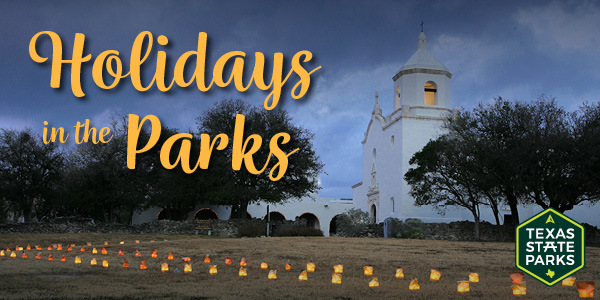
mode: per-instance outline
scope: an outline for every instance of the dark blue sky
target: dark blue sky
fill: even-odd
[[[133,41],[139,32],[149,30],[156,36],[163,34],[169,38],[168,56],[174,60],[185,51],[196,49],[198,32],[207,32],[209,39],[209,71],[216,59],[228,51],[263,52],[269,58],[275,52],[283,52],[288,60],[299,50],[310,50],[314,55],[315,65],[323,68],[316,72],[308,96],[296,101],[285,95],[280,105],[291,113],[297,123],[316,133],[315,146],[326,167],[321,180],[323,189],[320,194],[326,197],[351,197],[351,185],[361,180],[361,141],[370,117],[375,92],[379,92],[384,115],[390,113],[393,106],[393,84],[391,78],[416,49],[416,40],[423,20],[430,50],[453,74],[452,84],[453,104],[467,109],[497,96],[528,101],[543,93],[557,98],[559,103],[569,109],[575,109],[584,101],[598,101],[600,90],[600,4],[596,1],[440,1],[427,2],[381,1],[192,1],[0,1],[0,128],[30,127],[40,132],[44,120],[55,126],[72,127],[76,121],[88,118],[98,127],[107,126],[112,113],[156,114],[168,126],[185,130],[195,127],[195,118],[211,104],[226,97],[241,98],[260,106],[267,94],[253,87],[250,92],[240,93],[233,89],[213,89],[204,95],[194,88],[185,89],[177,88],[167,94],[156,91],[141,93],[134,90],[127,78],[115,90],[103,91],[94,85],[89,70],[83,74],[86,97],[78,100],[70,91],[68,68],[63,78],[63,90],[50,89],[50,66],[33,63],[28,54],[29,39],[38,31],[51,30],[61,35],[66,56],[70,53],[75,33],[86,34],[86,51],[94,56],[107,49],[118,50],[127,63]],[[51,50],[47,41],[39,45],[40,52],[49,55]]]

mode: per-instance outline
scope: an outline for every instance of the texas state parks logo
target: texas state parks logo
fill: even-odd
[[[585,264],[585,231],[583,226],[562,214],[549,208],[519,225],[516,231],[516,267],[549,286],[556,284],[565,278],[583,268]]]

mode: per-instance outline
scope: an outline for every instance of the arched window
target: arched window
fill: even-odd
[[[377,209],[375,204],[372,204],[371,209],[371,215],[373,222],[373,223],[377,223]]]
[[[278,221],[284,221],[286,220],[285,216],[281,213],[276,211],[273,211],[269,213],[270,218],[269,218],[271,222]],[[265,215],[263,219],[266,220],[267,220],[267,215]]]
[[[299,219],[302,219],[306,220],[306,227],[318,229],[320,229],[320,222],[318,218],[314,214],[310,213],[305,213],[301,215],[300,214]]]
[[[213,210],[209,208],[202,208],[195,213],[194,218],[194,219],[205,220],[218,219],[218,217],[217,213]]]
[[[434,82],[430,81],[425,84],[424,89],[424,101],[425,105],[436,105],[437,99],[437,86]]]
[[[395,107],[396,109],[400,108],[400,94],[401,90],[400,85],[398,85],[396,86],[395,95]]]

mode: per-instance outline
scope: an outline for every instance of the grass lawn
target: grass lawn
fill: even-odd
[[[403,298],[430,299],[502,299],[513,298],[509,273],[516,270],[514,266],[514,243],[457,242],[421,240],[349,238],[305,238],[301,237],[232,239],[182,235],[59,234],[49,235],[23,234],[2,234],[0,238],[0,249],[41,245],[43,250],[25,250],[29,258],[21,259],[22,251],[17,252],[18,258],[0,257],[0,299],[67,299],[71,298],[104,299],[127,298],[137,299],[160,298],[185,299],[372,299]],[[528,299],[579,299],[575,287],[548,287],[526,275]],[[597,281],[600,277],[600,248],[588,247],[586,251],[586,267],[574,275],[579,279]],[[480,282],[471,285],[471,292],[463,295],[456,292],[456,282],[468,279],[468,272],[479,272]],[[368,288],[369,278],[362,274],[365,265],[373,266],[375,275],[379,276],[380,288]],[[334,264],[344,264],[343,282],[340,286],[330,284]],[[316,272],[308,274],[308,281],[298,282],[298,276],[308,262],[316,263]],[[171,272],[176,268],[183,271],[182,257],[191,257],[193,272],[187,274]],[[239,261],[242,256],[248,260],[248,277],[238,277]],[[278,278],[274,280],[267,279],[268,272],[259,268],[261,261],[267,262],[270,269],[276,269]],[[209,265],[203,262],[205,254],[210,254],[212,264],[218,265],[218,274],[209,276]],[[430,269],[442,271],[441,281],[435,282],[429,280]],[[92,254],[92,246],[100,251],[104,241],[108,241],[108,255]],[[421,290],[408,291],[410,278],[418,278]],[[403,267],[406,279],[395,279],[394,274],[397,267]],[[47,251],[47,246],[62,242],[63,251]],[[161,262],[169,262],[170,273],[161,273],[160,267]],[[148,270],[139,270],[139,262],[142,258],[148,262]],[[128,260],[130,269],[122,269],[123,258]],[[158,258],[150,258],[151,249],[157,249]],[[66,252],[66,244],[77,244],[72,251]],[[74,264],[74,256],[81,256],[82,264]],[[225,257],[233,258],[233,265],[224,264]],[[109,262],[109,268],[100,267],[103,258]],[[168,251],[174,252],[175,260],[167,260]],[[286,261],[292,266],[292,271],[284,271]],[[99,265],[90,265],[91,258],[97,258]],[[141,259],[134,256],[136,249],[142,253]],[[34,258],[40,251],[42,255],[41,261]],[[54,255],[54,261],[47,261],[50,253]],[[124,256],[117,255],[120,248],[125,252]],[[59,262],[64,254],[67,262]],[[79,252],[83,244],[86,252]]]

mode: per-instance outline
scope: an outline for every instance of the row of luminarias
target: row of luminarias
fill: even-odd
[[[571,276],[562,281],[562,286],[576,286],[579,293],[580,298],[591,298],[594,296],[595,284],[593,281],[576,281],[576,278]],[[513,283],[512,288],[513,295],[517,296],[526,295],[527,290],[523,272],[514,272],[509,275]],[[470,291],[470,283],[475,283],[479,282],[479,273],[469,273],[468,280],[457,282],[457,291],[460,293],[465,293]],[[379,281],[377,276],[373,276],[373,266],[363,266],[363,275],[373,277],[367,286],[374,288],[379,286]],[[333,284],[342,284],[343,265],[334,265],[331,282]],[[297,280],[304,281],[308,280],[308,273],[313,273],[316,268],[315,263],[306,263],[306,270],[302,271]],[[13,252],[7,247],[6,252],[11,252],[9,256],[13,258],[17,257],[16,251],[23,251],[21,258],[27,258],[28,257],[24,250],[32,250],[31,245],[25,248],[17,246]],[[238,274],[241,277],[247,276],[247,262],[245,258],[240,259],[240,268]],[[191,257],[184,257],[184,273],[192,272]],[[439,281],[442,273],[431,268],[430,281]],[[410,281],[409,290],[420,290],[418,279],[414,278]],[[54,249],[58,251],[63,251],[62,244],[53,244],[46,249],[50,251]],[[404,272],[402,268],[398,268],[395,273],[395,278],[404,279]],[[217,265],[211,265],[209,268],[209,274],[214,275],[218,273]],[[269,270],[268,279],[277,279],[277,270]],[[165,262],[161,264],[161,272],[169,272],[169,264]],[[147,270],[147,264],[145,260],[140,260],[140,270]],[[268,269],[268,264],[262,261],[259,269],[264,270]],[[151,250],[151,258],[158,258],[157,250]],[[109,264],[107,260],[101,260],[102,267],[108,268]],[[225,265],[232,265],[232,258],[225,258]],[[72,251],[75,246],[75,244],[67,245],[66,251]],[[81,264],[81,258],[76,256],[74,260],[74,264]],[[102,247],[100,252],[103,256],[108,254],[106,248]],[[203,263],[210,263],[211,259],[207,253]],[[170,251],[166,259],[173,260],[175,256]],[[129,262],[125,259],[122,268],[129,268]],[[90,261],[90,265],[97,265],[98,261],[94,258]],[[285,270],[290,272],[291,268],[289,263],[285,263]],[[0,258],[6,255],[5,250],[0,250]],[[140,252],[136,250],[135,257],[142,257]],[[63,255],[59,261],[66,262],[66,257]],[[124,253],[120,248],[118,255],[123,257]],[[49,253],[48,260],[53,261],[53,255]],[[42,247],[38,245],[34,249],[42,251]],[[35,258],[39,260],[42,258],[39,252]],[[79,251],[84,253],[86,248],[82,246]],[[97,254],[98,250],[93,248],[92,253]],[[174,272],[181,272],[177,268]],[[134,241],[139,245],[139,240]],[[105,240],[104,245],[109,245]],[[87,246],[92,246],[89,241]]]

